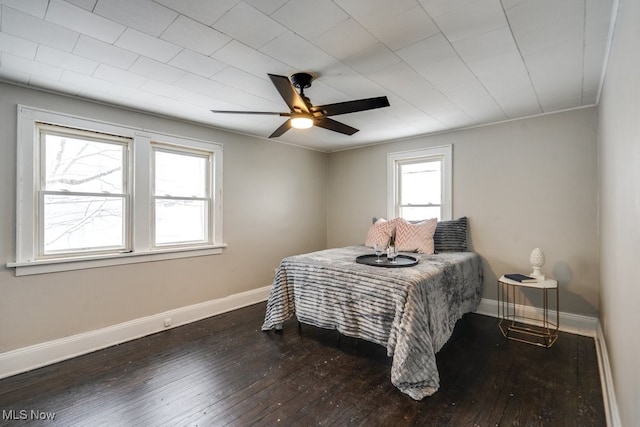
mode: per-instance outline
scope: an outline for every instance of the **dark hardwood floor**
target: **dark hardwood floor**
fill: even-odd
[[[390,382],[390,360],[381,346],[342,336],[338,342],[336,333],[303,325],[299,332],[295,321],[287,322],[282,332],[260,332],[265,307],[262,303],[116,346],[26,373],[0,380],[0,425],[159,426],[277,425],[484,426],[600,426],[606,425],[594,339],[563,333],[552,348],[546,349],[507,340],[500,335],[495,318],[470,314],[459,321],[452,337],[437,356],[442,386],[434,395],[418,402],[399,392]],[[35,420],[35,415],[41,416],[55,412],[54,421]]]

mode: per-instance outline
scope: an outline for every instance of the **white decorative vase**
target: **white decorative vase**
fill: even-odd
[[[533,269],[532,273],[530,273],[530,276],[542,281],[546,278],[541,272],[541,269],[545,262],[545,257],[543,252],[539,248],[535,248],[531,253],[530,258],[530,262]]]

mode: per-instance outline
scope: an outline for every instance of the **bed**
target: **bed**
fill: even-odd
[[[299,322],[327,329],[334,329],[344,335],[363,339],[386,347],[388,356],[392,357],[391,382],[401,391],[417,401],[435,393],[440,385],[435,355],[449,339],[456,322],[463,314],[475,311],[479,304],[482,292],[481,256],[473,252],[444,252],[430,255],[415,253],[410,254],[419,260],[417,265],[405,268],[385,268],[355,263],[356,257],[373,252],[370,247],[360,245],[325,250],[284,258],[277,269],[267,305],[263,331],[282,329],[284,323],[295,316]]]

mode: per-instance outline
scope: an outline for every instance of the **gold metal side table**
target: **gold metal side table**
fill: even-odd
[[[523,283],[509,279],[503,275],[497,280],[498,290],[498,307],[499,327],[503,335],[509,339],[548,348],[552,346],[558,338],[559,320],[559,302],[558,281],[551,279],[530,283]],[[519,288],[539,289],[543,292],[543,298],[542,319],[538,318],[528,317],[524,314],[524,307],[516,305],[516,291]],[[549,298],[549,293],[555,293],[555,322],[550,320],[550,315]],[[519,307],[520,314],[516,313]]]

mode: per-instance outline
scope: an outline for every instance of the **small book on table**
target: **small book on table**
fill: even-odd
[[[514,273],[510,274],[505,274],[504,277],[508,279],[522,283],[533,283],[537,282],[537,279],[533,277],[517,273]]]

